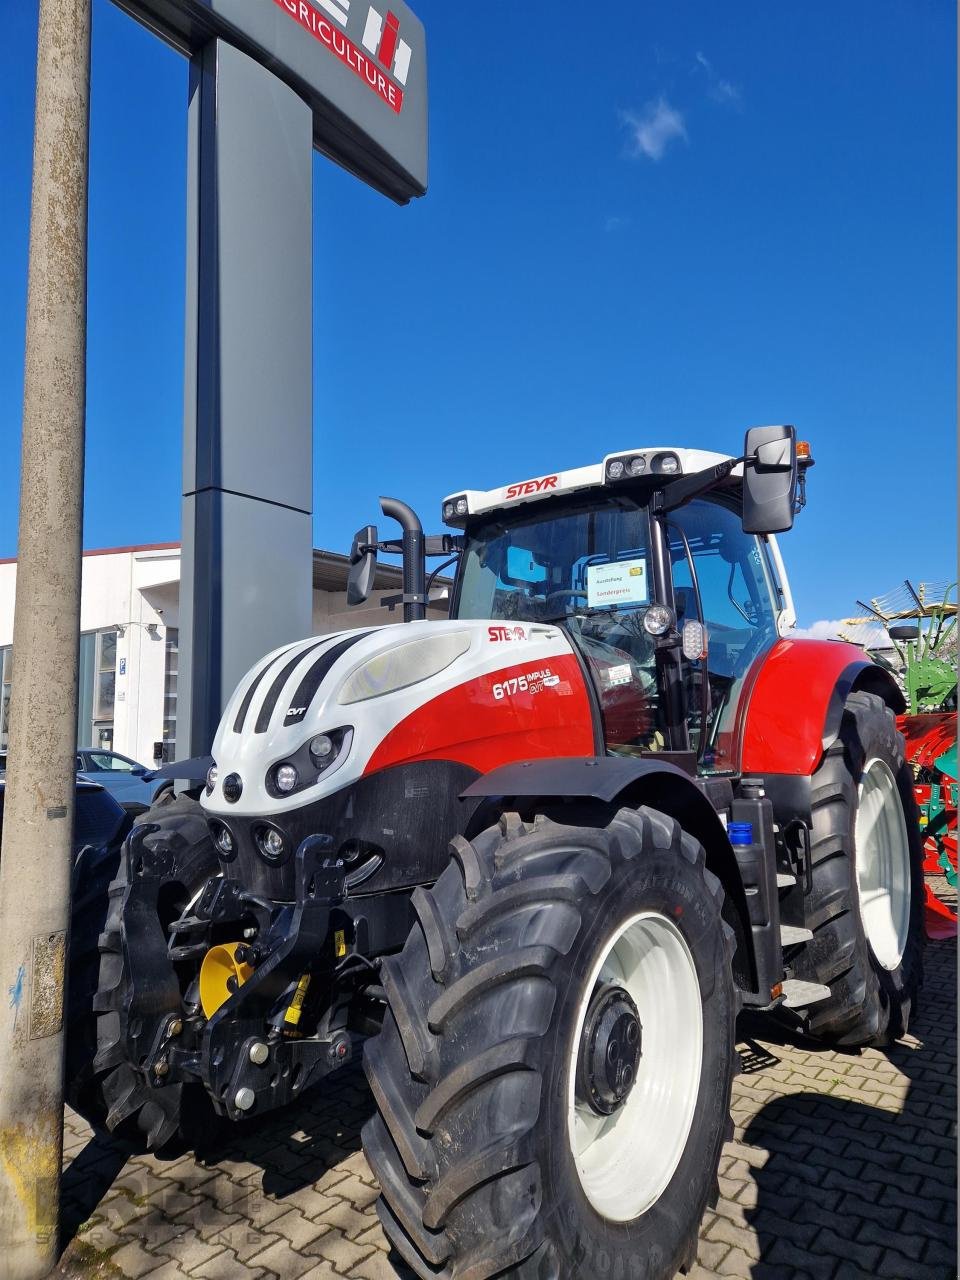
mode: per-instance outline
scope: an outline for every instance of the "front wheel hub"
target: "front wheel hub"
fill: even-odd
[[[642,1027],[636,1006],[625,989],[615,985],[604,985],[595,992],[585,1017],[577,1068],[577,1100],[589,1106],[597,1115],[610,1116],[624,1104],[635,1082],[642,1049]]]

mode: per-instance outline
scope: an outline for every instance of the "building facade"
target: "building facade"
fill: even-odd
[[[179,658],[180,546],[172,543],[114,548],[83,553],[77,746],[113,749],[148,765],[176,758],[177,695]],[[379,565],[372,598],[365,606],[352,608],[345,603],[349,559],[336,553],[318,550],[313,555],[312,613],[314,635],[399,621],[402,615],[381,605],[381,592],[398,593],[403,586],[399,567]],[[0,752],[8,747],[9,697],[14,677],[13,630],[16,583],[16,560],[0,560]],[[444,579],[431,594],[430,617],[444,617],[447,613],[449,583]]]

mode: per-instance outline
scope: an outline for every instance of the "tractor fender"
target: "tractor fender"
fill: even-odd
[[[721,881],[730,910],[724,914],[736,935],[734,970],[738,982],[744,989],[756,989],[756,971],[746,895],[737,862],[718,813],[695,779],[674,764],[654,759],[616,756],[546,758],[512,763],[496,768],[473,782],[462,794],[462,798],[480,803],[475,815],[484,825],[495,820],[495,813],[514,807],[524,811],[549,808],[554,819],[563,823],[564,815],[555,808],[559,802],[591,801],[598,822],[608,821],[611,808],[649,806],[671,816],[704,847],[707,867]],[[571,807],[571,822],[582,821],[583,805]]]
[[[811,776],[824,752],[839,735],[845,701],[852,691],[876,693],[898,714],[906,710],[903,696],[892,675],[865,657],[861,649],[843,642],[782,638],[763,657],[748,679],[749,690],[743,709],[741,762],[743,773]]]

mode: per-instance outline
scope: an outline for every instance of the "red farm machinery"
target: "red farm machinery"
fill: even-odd
[[[925,876],[945,879],[949,890],[956,891],[958,876],[957,831],[958,785],[957,750],[957,583],[905,581],[901,587],[868,602],[856,601],[864,613],[845,622],[845,638],[863,646],[873,659],[896,677],[904,693],[908,709],[897,721],[906,741],[907,757],[915,774],[915,792],[925,843]],[[956,916],[927,884],[927,933],[932,937],[956,936]]]

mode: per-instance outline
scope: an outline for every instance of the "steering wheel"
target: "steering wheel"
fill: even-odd
[[[549,605],[550,601],[558,598],[567,599],[578,597],[587,598],[587,592],[583,590],[570,588],[551,592],[544,596],[541,602],[544,609]]]

